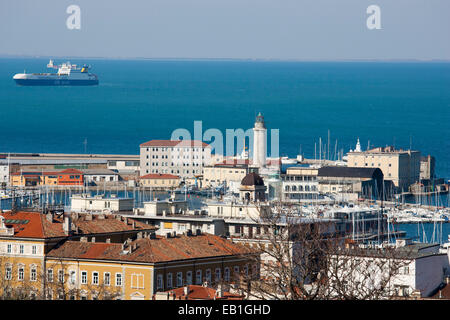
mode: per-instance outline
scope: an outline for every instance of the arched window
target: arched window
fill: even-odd
[[[303,186],[301,185],[298,186],[298,191],[303,191]]]
[[[285,191],[288,192],[290,191],[290,187],[289,186],[285,186]]]
[[[295,185],[293,186],[292,187],[292,191],[295,191],[293,192],[297,191],[297,189]]]

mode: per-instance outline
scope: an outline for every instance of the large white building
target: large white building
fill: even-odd
[[[202,175],[204,166],[209,165],[211,161],[211,146],[201,141],[191,140],[151,140],[140,145],[140,175],[142,176],[153,173],[172,174],[179,176],[183,178],[191,179]]]
[[[256,118],[255,124],[253,130],[253,165],[261,168],[262,167],[266,166],[267,146],[267,130],[265,126],[264,118],[260,112]]]

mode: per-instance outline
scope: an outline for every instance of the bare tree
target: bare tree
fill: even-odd
[[[337,232],[335,221],[323,219],[301,219],[292,205],[279,202],[272,209],[272,213],[268,215],[262,215],[254,221],[264,230],[258,238],[232,239],[236,241],[243,241],[259,250],[260,256],[254,259],[254,263],[260,263],[259,278],[247,276],[244,281],[248,297],[254,299],[296,300],[303,299],[311,300],[338,299],[382,299],[395,297],[395,292],[392,288],[392,283],[400,268],[409,263],[405,249],[401,254],[393,248],[387,247],[376,249],[361,248],[358,244],[351,245],[348,235]],[[371,254],[371,258],[366,257]]]

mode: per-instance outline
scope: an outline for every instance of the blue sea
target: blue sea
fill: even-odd
[[[399,148],[412,148],[436,157],[437,176],[450,178],[450,63],[426,62],[312,62],[188,60],[134,60],[70,59],[71,63],[92,64],[92,72],[99,76],[100,85],[92,87],[18,87],[11,78],[16,73],[46,72],[47,58],[0,58],[0,152],[98,153],[117,154],[139,154],[139,144],[152,139],[169,139],[173,130],[186,127],[193,135],[193,121],[201,119],[204,131],[210,128],[219,128],[225,136],[225,129],[252,128],[256,113],[263,112],[268,129],[280,129],[280,154],[294,157],[301,152],[306,157],[314,157],[314,147],[322,137],[322,143],[327,143],[329,130],[330,157],[334,159],[341,149],[345,153],[354,148],[359,136],[362,147],[394,145]],[[54,63],[61,63],[69,59],[56,59]]]

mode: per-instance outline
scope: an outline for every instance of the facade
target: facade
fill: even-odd
[[[83,169],[84,177],[86,182],[90,184],[100,185],[106,183],[114,183],[119,181],[119,175],[118,173],[111,170],[105,169]]]
[[[188,285],[183,287],[171,290],[164,292],[159,292],[154,295],[154,300],[242,300],[246,297],[244,295],[236,293],[232,293],[225,291],[222,285],[219,285],[217,289],[212,288],[204,285]]]
[[[260,168],[266,166],[267,148],[267,130],[265,126],[264,118],[260,112],[256,118],[255,124],[253,130],[253,165]]]
[[[380,271],[376,266],[383,266],[384,272],[389,272],[394,273],[390,279],[386,289],[386,297],[395,296],[406,297],[410,297],[417,294],[420,297],[428,297],[434,294],[449,274],[449,257],[447,253],[439,253],[439,244],[412,243],[406,239],[397,240],[395,248],[386,247],[382,248],[368,248],[363,250],[359,249],[353,254],[351,249],[346,255],[336,256],[330,262],[330,267],[334,267],[334,263],[354,265],[350,271],[346,270],[342,267],[342,273],[348,273],[354,280],[360,282],[361,287],[365,285],[370,286],[370,282],[375,283],[380,283],[382,275]],[[392,260],[391,264],[395,270],[386,270],[388,260]],[[373,270],[369,278],[366,274],[367,270]],[[386,250],[390,250],[388,254]]]
[[[183,178],[191,179],[202,175],[204,166],[209,165],[211,160],[211,147],[207,144],[201,141],[187,140],[151,140],[140,145],[140,175],[143,176],[147,174],[172,174],[177,175]]]
[[[253,254],[251,250],[222,238],[206,234],[198,235],[182,235],[162,237],[156,236],[139,236],[134,240],[129,240],[122,244],[116,243],[100,243],[68,241],[58,248],[53,249],[48,255],[48,263],[57,262],[65,267],[74,274],[72,285],[76,292],[85,295],[86,299],[92,299],[92,288],[97,288],[99,293],[102,287],[109,287],[115,290],[116,299],[139,300],[150,300],[156,292],[163,291],[194,284],[199,285],[206,283],[213,285],[223,281],[228,282],[235,271],[249,268],[249,259],[244,255]]]
[[[380,147],[365,151],[352,151],[347,154],[347,167],[359,167],[378,168],[382,170],[384,179],[392,181],[395,187],[402,192],[408,191],[408,187],[416,182],[420,180],[420,160],[421,156],[420,151],[406,150],[397,150],[391,146],[387,147]]]
[[[323,167],[318,170],[318,179],[319,191],[323,193],[339,195],[344,200],[350,200],[354,201],[361,197],[367,198],[382,199],[383,195],[383,172],[378,168],[374,168],[340,167]]]
[[[137,156],[129,159],[119,160],[121,159],[108,160],[107,163],[107,169],[116,171],[117,172],[123,174],[134,174],[135,172],[139,172],[140,168],[139,156]]]
[[[288,167],[286,170],[286,174],[281,175],[282,183],[282,199],[285,201],[299,201],[306,200],[319,199],[318,176],[318,168],[308,167]]]
[[[425,156],[421,157],[420,162],[420,180],[431,180],[435,179],[435,158],[430,155],[426,156],[425,158]]]
[[[113,215],[101,215],[71,214],[58,215],[54,213],[43,214],[36,212],[10,212],[0,214],[0,266],[2,270],[3,284],[0,289],[0,294],[4,297],[8,295],[12,298],[18,299],[69,299],[72,291],[70,289],[71,282],[77,279],[71,272],[71,270],[63,266],[60,259],[49,258],[49,253],[59,245],[67,242],[87,242],[94,243],[98,241],[113,243],[122,243],[129,238],[136,237],[139,232],[155,233],[154,227],[129,219]]]
[[[15,172],[10,174],[10,186],[56,186],[79,185],[84,185],[84,174],[82,171],[74,169],[66,169],[61,171],[45,171],[23,172],[25,171]]]
[[[253,170],[250,166],[249,160],[245,159],[235,159],[224,161],[211,166],[207,166],[204,168],[203,181],[203,187],[215,187],[223,185],[227,186],[231,186],[236,183],[240,183],[242,180],[249,172]]]
[[[140,186],[145,187],[155,188],[162,189],[173,189],[179,187],[181,181],[180,177],[175,175],[169,174],[163,174],[160,173],[156,174],[149,174],[142,176],[139,178],[139,182]]]
[[[84,194],[78,195],[72,195],[71,200],[71,212],[105,212],[109,213],[130,212],[133,210],[134,202],[134,198],[118,198],[113,195],[107,197],[100,195],[92,196],[88,196]]]

